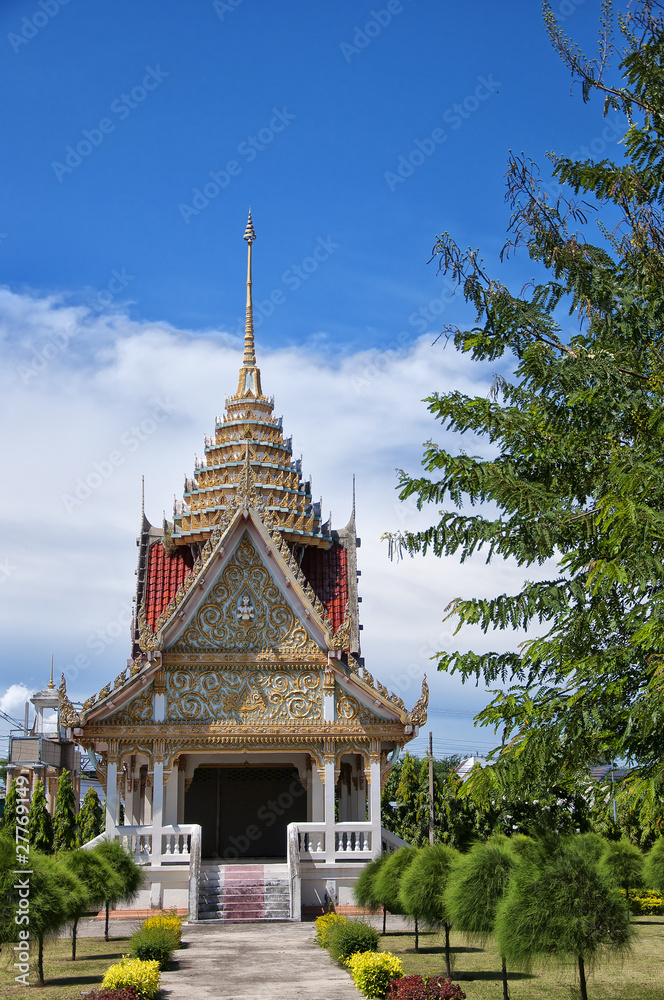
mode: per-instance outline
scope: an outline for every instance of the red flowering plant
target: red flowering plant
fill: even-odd
[[[386,1000],[465,1000],[466,994],[457,983],[453,983],[451,979],[433,975],[423,976],[415,974],[393,981],[390,985],[386,994]]]

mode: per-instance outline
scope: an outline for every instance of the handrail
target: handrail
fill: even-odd
[[[289,898],[290,920],[301,922],[301,883],[300,864],[299,831],[298,824],[292,823],[287,826],[287,855],[289,890]]]

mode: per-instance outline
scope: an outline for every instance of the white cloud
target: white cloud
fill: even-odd
[[[34,693],[34,690],[29,689],[22,683],[14,683],[9,686],[0,697],[0,710],[18,721],[22,720],[24,716],[24,708],[26,703]]]
[[[129,615],[134,589],[141,475],[145,475],[147,516],[159,524],[163,507],[171,515],[173,495],[181,497],[183,476],[192,474],[194,453],[203,454],[203,440],[235,387],[241,355],[238,340],[225,332],[194,336],[163,324],[137,323],[122,315],[102,316],[57,300],[3,291],[0,295],[0,333],[4,338],[5,365],[0,377],[5,434],[1,445],[5,487],[1,512],[0,591],[4,620],[0,675],[9,681],[18,672],[28,684],[43,688],[54,651],[57,673],[78,663],[78,677],[68,685],[73,697],[83,699],[119,673],[129,654]],[[258,346],[264,392],[275,395],[275,412],[282,415],[285,435],[292,434],[294,455],[302,453],[304,476],[312,475],[314,499],[322,494],[324,512],[332,510],[334,526],[345,525],[351,510],[353,473],[357,478],[357,501],[364,651],[370,671],[389,685],[400,685],[407,704],[418,698],[421,672],[429,672],[433,707],[481,707],[487,696],[433,671],[429,658],[434,651],[456,647],[449,623],[442,624],[444,606],[458,594],[489,594],[517,588],[523,576],[513,565],[499,563],[488,570],[480,558],[460,566],[456,560],[416,559],[392,564],[380,536],[386,531],[427,524],[433,515],[399,503],[395,488],[397,466],[417,471],[424,441],[431,437],[454,446],[449,436],[435,425],[421,400],[434,390],[487,394],[493,373],[426,336],[400,350],[373,350],[333,357],[298,348],[268,350],[268,332],[261,330]],[[487,453],[485,443],[466,441],[467,451]],[[513,637],[499,635],[500,649],[513,645]],[[487,637],[472,635],[486,649]]]

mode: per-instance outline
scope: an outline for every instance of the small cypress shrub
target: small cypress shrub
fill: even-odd
[[[353,954],[360,952],[377,951],[379,935],[375,928],[360,920],[350,920],[343,923],[339,923],[333,928],[328,937],[328,947],[333,959],[343,965]]]
[[[132,957],[145,961],[157,961],[161,970],[168,964],[177,945],[177,939],[174,938],[172,930],[162,926],[147,927],[143,926],[131,936],[130,953]]]
[[[349,957],[344,964],[350,969],[353,980],[360,991],[368,998],[385,998],[388,988],[393,981],[403,976],[403,968],[400,959],[391,953],[370,951],[368,952],[356,953]]]
[[[656,890],[664,894],[664,837],[659,836],[654,843],[646,858],[645,867],[645,881],[648,888]]]

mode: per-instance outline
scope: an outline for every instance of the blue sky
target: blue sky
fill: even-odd
[[[389,565],[380,534],[418,520],[414,510],[400,511],[394,497],[394,467],[417,468],[422,442],[434,431],[420,400],[435,388],[485,392],[492,375],[432,343],[443,324],[470,318],[428,261],[436,234],[449,230],[460,244],[478,246],[494,269],[508,220],[503,177],[509,150],[524,151],[544,167],[546,150],[615,155],[621,131],[603,122],[599,104],[584,105],[546,35],[539,4],[392,0],[388,3],[272,3],[267,0],[67,0],[5,0],[0,9],[2,159],[0,197],[1,325],[3,341],[4,466],[10,483],[2,510],[5,614],[0,692],[16,682],[41,687],[52,648],[59,666],[71,664],[96,630],[119,619],[132,594],[140,474],[148,479],[148,513],[155,522],[170,504],[234,382],[244,312],[245,220],[251,204],[256,230],[254,281],[259,358],[281,414],[338,525],[348,517],[351,475],[357,472],[367,665],[378,676],[409,676],[407,702],[418,696],[411,674],[426,668],[429,653],[458,641],[441,622],[442,608],[465,586],[495,590],[516,584],[511,567],[460,569],[454,563]],[[168,416],[79,512],[66,510],[61,499],[138,421],[147,419],[166,391],[173,404]],[[70,685],[76,697],[85,697],[121,670],[128,651],[124,639],[112,643]],[[554,5],[566,32],[590,49],[597,35],[598,0],[562,0]],[[432,707],[469,714],[487,700],[483,693],[436,676]],[[431,718],[441,748],[456,739],[470,750],[492,740],[487,731],[474,735],[468,715]],[[531,264],[517,257],[499,275],[517,288],[531,277]]]

